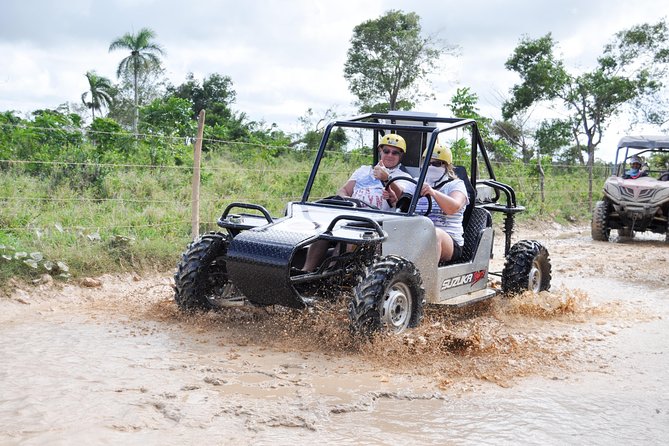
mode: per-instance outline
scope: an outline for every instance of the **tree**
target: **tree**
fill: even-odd
[[[103,106],[108,107],[112,102],[112,97],[113,87],[109,79],[103,76],[99,76],[93,71],[88,71],[85,75],[88,80],[89,86],[89,90],[83,93],[81,98],[84,105],[91,110],[93,120],[95,120],[95,110],[100,111]],[[90,101],[87,101],[87,97],[90,92]]]
[[[365,21],[354,28],[353,35],[344,68],[344,77],[349,83],[349,89],[358,99],[357,103],[361,111],[383,111],[412,108],[417,99],[432,96],[421,92],[418,85],[423,81],[427,82],[427,77],[435,68],[440,57],[447,52],[446,48],[439,46],[434,38],[421,36],[420,17],[415,13],[405,13],[391,9],[378,19]]]
[[[554,55],[555,43],[550,33],[536,40],[524,37],[504,66],[508,69],[517,72],[521,78],[521,83],[512,88],[512,98],[503,104],[503,116],[507,120],[538,102],[562,105],[570,115],[569,119],[573,139],[578,147],[584,147],[588,156],[587,163],[591,180],[595,151],[610,120],[621,113],[625,107],[659,92],[669,64],[669,32],[663,20],[654,25],[642,24],[616,34],[612,42],[605,47],[602,55],[598,58],[597,65],[592,71],[572,75],[568,72],[563,61]],[[592,196],[592,180],[590,182],[590,200]],[[585,144],[581,144],[581,138],[585,138]]]
[[[598,60],[598,66],[591,71],[576,75],[569,74],[562,61],[556,58],[553,52],[555,44],[550,34],[535,40],[524,38],[506,63],[506,68],[517,72],[521,77],[522,82],[512,88],[512,98],[503,105],[503,114],[506,120],[540,101],[561,103],[570,113],[573,138],[580,147],[580,137],[586,137],[587,164],[592,165],[596,148],[609,121],[623,111],[623,107],[656,93],[660,90],[669,65],[669,33],[666,23],[662,21],[655,25],[644,24],[616,34],[613,43],[606,46],[603,54]]]
[[[224,76],[215,73],[204,79],[202,84],[194,79],[193,73],[189,73],[185,82],[177,87],[168,86],[166,95],[189,100],[192,102],[192,115],[195,120],[202,109],[206,109],[206,119],[209,126],[222,125],[227,120],[231,119],[232,113],[229,106],[236,100],[236,93],[233,88],[232,79],[228,76]]]
[[[119,49],[130,50],[130,55],[123,59],[120,63],[117,69],[117,76],[120,77],[124,73],[132,73],[134,90],[134,110],[133,131],[137,134],[138,123],[139,119],[138,82],[139,77],[145,72],[160,68],[161,61],[158,55],[164,55],[165,53],[161,46],[151,41],[155,37],[155,33],[151,30],[147,28],[143,28],[136,34],[127,33],[110,44],[109,52]]]
[[[561,156],[569,158],[569,144],[572,139],[571,123],[568,121],[556,119],[542,121],[534,133],[534,139],[541,155],[549,156],[551,159],[559,155],[561,149],[566,151]]]
[[[135,112],[134,99],[135,91],[132,73],[122,73],[119,83],[115,84],[112,92],[113,101],[109,108],[106,117],[114,119],[125,128],[133,133],[133,127],[135,120]],[[158,99],[162,99],[167,88],[166,79],[164,78],[162,69],[155,69],[146,73],[138,79],[138,103],[141,109],[141,104],[149,104]],[[141,119],[141,111],[140,109],[140,121]]]
[[[554,119],[548,119],[541,121],[537,127],[532,125],[529,113],[521,113],[514,116],[512,120],[500,120],[493,122],[492,132],[505,141],[520,153],[525,164],[529,164],[533,158],[548,158],[554,160],[565,150],[569,150],[568,146],[572,139],[571,126],[569,121]]]
[[[15,112],[9,111],[0,112],[0,159],[4,160],[12,158],[14,152],[15,140],[18,140],[17,136],[20,135],[19,127],[23,120],[19,117],[15,115]],[[0,162],[0,170],[2,170],[5,165]]]
[[[88,134],[95,144],[95,153],[98,161],[106,162],[127,161],[130,154],[128,148],[132,147],[130,134],[123,130],[120,124],[109,118],[96,118],[90,125]]]
[[[648,86],[644,94],[637,95],[632,101],[634,118],[633,123],[644,122],[659,126],[669,123],[668,91],[667,86],[663,81],[667,77],[669,61],[669,30],[667,22],[663,20],[653,25],[645,24],[634,27],[629,30],[617,33],[613,42],[607,45],[605,55],[599,61],[601,65],[607,67],[612,71],[623,70],[625,65],[636,64],[642,66],[636,73],[639,83],[645,82]]]
[[[304,115],[297,119],[302,128],[302,132],[293,135],[293,141],[289,143],[289,147],[295,147],[301,150],[310,151],[317,151],[324,135],[327,124],[332,121],[336,120],[337,114],[332,107],[321,113],[315,113],[313,109],[309,108]],[[331,151],[343,151],[349,141],[348,136],[343,128],[337,127],[331,133],[327,143],[326,150]]]
[[[143,133],[154,135],[187,137],[194,135],[196,128],[196,121],[193,120],[191,115],[192,103],[188,100],[175,97],[171,97],[165,100],[157,99],[147,106],[142,107],[141,111],[142,121],[140,127]]]
[[[461,118],[476,119],[479,132],[485,145],[495,160],[502,161],[510,159],[513,154],[512,148],[504,138],[495,138],[495,134],[491,133],[492,119],[480,115],[477,105],[478,100],[478,96],[467,87],[462,88],[458,88],[452,97],[449,105],[452,115]],[[466,140],[462,139],[456,147],[453,147],[455,158],[464,156],[470,152]]]
[[[497,120],[492,123],[492,131],[494,135],[503,140],[509,145],[520,152],[523,162],[528,164],[532,157],[532,148],[530,142],[530,131],[526,128],[527,118],[523,117],[516,117],[512,120]]]
[[[173,161],[179,164],[183,161],[185,155],[183,142],[185,137],[195,135],[196,123],[191,116],[192,103],[188,100],[170,96],[167,100],[157,99],[150,104],[141,108],[142,121],[140,127],[145,136],[143,144],[148,150],[150,163],[154,165]]]

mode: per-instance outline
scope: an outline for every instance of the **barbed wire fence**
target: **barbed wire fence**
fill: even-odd
[[[242,195],[234,190],[220,191],[196,188],[195,183],[199,186],[199,175],[195,182],[188,183],[199,166],[192,165],[150,164],[30,159],[0,159],[0,173],[11,171],[22,166],[41,166],[49,171],[64,167],[75,170],[94,169],[107,169],[113,172],[128,172],[137,177],[149,172],[152,176],[168,171],[177,171],[184,182],[179,188],[181,193],[171,199],[156,198],[151,195],[127,197],[92,197],[85,194],[67,197],[53,196],[48,189],[31,189],[28,194],[19,189],[4,193],[0,192],[0,221],[3,231],[44,231],[45,223],[37,224],[35,220],[28,221],[21,225],[9,225],[2,223],[13,220],[8,216],[2,217],[2,213],[20,203],[26,206],[70,207],[75,211],[87,204],[107,209],[111,206],[121,208],[151,208],[165,216],[159,221],[121,225],[110,218],[106,224],[81,219],[81,224],[49,222],[49,226],[60,232],[73,231],[86,232],[93,234],[105,231],[113,233],[131,229],[149,228],[162,229],[170,227],[182,230],[191,226],[191,232],[196,233],[200,227],[215,227],[217,217],[225,203],[234,201],[245,202],[280,200],[282,205],[289,201],[300,200],[305,182],[287,193],[280,195],[265,193],[260,188],[251,195]],[[543,188],[538,176],[526,174],[534,167],[529,165],[518,167],[516,163],[492,162],[496,169],[505,171],[506,175],[499,179],[514,186],[521,205],[541,209],[541,200],[563,200],[569,197],[572,205],[589,209],[590,205],[587,188],[583,189],[583,183],[568,184],[572,177],[561,175],[568,171],[587,179],[588,166],[551,164],[543,166],[545,173],[545,184]],[[306,178],[310,171],[310,167],[289,170],[284,166],[275,167],[263,164],[261,153],[269,149],[296,150],[292,147],[221,140],[201,137],[183,137],[140,134],[140,138],[160,140],[166,143],[184,146],[194,146],[198,141],[207,143],[216,151],[240,148],[247,152],[257,151],[258,164],[248,167],[239,165],[225,166],[209,165],[207,156],[203,160],[200,174],[205,176],[234,174],[242,178],[255,175],[260,171],[269,174],[292,174]],[[100,135],[119,136],[117,132],[97,132],[80,129],[67,130],[90,140]],[[610,173],[611,166],[599,165],[594,167],[593,177],[600,185]],[[169,212],[176,207],[182,209],[192,208],[190,219],[182,211],[179,218]],[[351,172],[344,167],[340,170],[334,170],[329,173],[346,179]],[[44,132],[63,132],[63,129],[54,129],[46,127],[30,128]],[[24,125],[2,124],[2,127],[29,128]],[[184,190],[192,190],[191,197],[184,194]],[[193,204],[194,199],[200,203],[196,208]]]

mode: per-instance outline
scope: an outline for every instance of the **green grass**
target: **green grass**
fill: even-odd
[[[13,276],[31,280],[48,271],[45,266],[65,264],[70,278],[114,272],[173,269],[191,236],[191,170],[186,168],[118,167],[106,168],[107,173],[94,179],[88,184],[73,181],[56,168],[52,176],[31,174],[23,169],[0,165],[0,285]],[[287,201],[300,199],[312,165],[311,157],[301,153],[290,154],[279,157],[235,157],[235,151],[223,151],[204,156],[202,164],[200,219],[200,232],[217,229],[216,222],[226,205],[233,201],[256,203],[266,207],[272,215],[281,215]],[[544,219],[562,221],[589,221],[591,211],[587,199],[587,176],[582,168],[570,173],[559,169],[546,169],[546,199],[541,203],[538,178],[531,167],[514,164],[499,166],[496,172],[498,180],[511,184],[516,191],[518,200],[527,210],[518,219]],[[312,197],[332,196],[363,160],[353,159],[337,154],[328,157],[320,167],[328,174],[317,177]],[[602,177],[593,185],[594,201],[601,195]],[[26,263],[27,258],[15,255],[22,252],[33,254],[41,260]],[[52,266],[51,273],[64,273]]]

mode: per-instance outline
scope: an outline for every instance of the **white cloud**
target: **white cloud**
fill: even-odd
[[[178,85],[190,71],[199,79],[213,73],[230,76],[237,94],[235,108],[257,121],[276,122],[283,128],[292,127],[308,108],[323,111],[333,106],[343,114],[353,113],[352,97],[343,78],[343,68],[353,28],[363,21],[376,18],[391,8],[417,12],[422,19],[423,30],[461,48],[461,57],[448,59],[446,67],[434,76],[433,84],[438,100],[420,105],[424,110],[443,112],[456,88],[468,86],[479,96],[481,112],[499,118],[499,95],[506,95],[517,79],[515,74],[504,69],[504,64],[523,34],[535,39],[551,31],[569,66],[589,69],[614,32],[642,22],[654,22],[669,14],[669,6],[662,0],[638,0],[633,3],[620,0],[561,0],[550,2],[527,0],[485,1],[465,3],[445,0],[408,1],[404,0],[327,0],[205,0],[192,4],[171,0],[70,0],[64,3],[45,0],[3,0],[0,22],[0,111],[15,110],[25,112],[40,108],[54,108],[63,102],[78,102],[86,87],[85,72],[92,69],[114,81],[117,64],[124,56],[121,51],[108,53],[109,43],[122,35],[148,26],[158,34],[156,39],[165,49],[164,66],[171,82]],[[619,129],[610,131],[617,142]]]

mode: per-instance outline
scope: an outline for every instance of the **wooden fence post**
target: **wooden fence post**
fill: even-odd
[[[544,211],[545,197],[545,173],[543,167],[541,163],[541,155],[539,147],[537,147],[537,163],[539,175],[540,183],[540,187],[541,201],[539,213],[542,216]]]
[[[203,108],[198,115],[198,125],[197,136],[194,145],[194,162],[193,169],[192,192],[192,236],[193,240],[199,237],[199,220],[200,188],[200,171],[201,155],[203,132],[205,117],[205,111]]]

